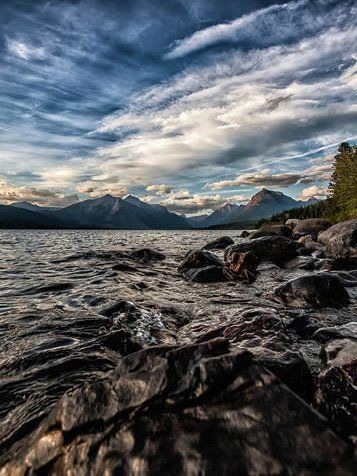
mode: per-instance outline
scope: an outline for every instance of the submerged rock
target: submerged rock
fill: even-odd
[[[310,218],[308,219],[304,219],[299,221],[294,228],[294,233],[300,233],[304,234],[311,235],[316,239],[320,232],[325,230],[331,227],[331,223],[326,220],[318,218]]]
[[[241,253],[252,252],[257,256],[259,260],[266,260],[274,262],[276,264],[281,264],[297,256],[297,245],[294,241],[282,236],[268,236],[266,237],[258,238],[247,242],[234,245],[227,248],[225,252],[225,261],[230,262],[233,253]]]
[[[264,225],[249,235],[249,239],[253,239],[258,238],[265,236],[275,236],[275,235],[287,237],[291,237],[292,233],[292,229],[284,225]]]
[[[123,359],[116,369],[94,383],[82,385],[65,394],[56,407],[31,436],[23,441],[2,457],[2,475],[49,474],[121,475],[146,474],[223,474],[265,475],[270,474],[353,474],[352,449],[326,426],[326,421],[306,405],[290,391],[271,373],[253,361],[247,351],[228,352],[228,340],[216,339],[200,344],[178,347],[156,347],[135,353]]]
[[[218,238],[207,244],[202,248],[202,250],[219,249],[224,249],[233,244],[234,244],[234,241],[228,236],[224,236],[219,238]]]
[[[322,412],[330,418],[339,432],[344,435],[349,436],[356,440],[357,436],[356,387],[357,389],[357,342],[349,339],[331,341],[325,348],[323,352],[324,366],[318,377],[318,388],[316,397],[319,408]]]
[[[319,242],[326,246],[326,256],[336,259],[340,259],[357,258],[357,219],[353,219],[348,221],[336,224],[319,234],[318,237]]]
[[[279,301],[289,306],[298,307],[311,307],[315,308],[322,307],[340,307],[349,304],[349,296],[345,288],[338,278],[328,273],[320,273],[318,274],[301,276],[277,287],[271,296],[273,300]]]

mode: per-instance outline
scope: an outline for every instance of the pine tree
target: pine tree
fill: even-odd
[[[345,142],[339,146],[338,152],[335,156],[334,169],[329,187],[329,192],[330,196],[328,214],[335,221],[347,220],[353,218],[357,218],[357,147],[348,145],[350,144]]]

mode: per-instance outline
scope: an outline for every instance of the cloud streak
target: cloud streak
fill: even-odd
[[[302,7],[307,4],[306,0],[302,0],[297,2],[291,2],[280,5],[276,4],[253,12],[236,19],[230,22],[211,26],[207,28],[200,30],[185,38],[174,42],[170,50],[164,57],[167,59],[176,59],[218,43],[223,42],[241,41],[253,35],[256,37],[258,29],[265,33],[269,30],[269,34],[277,36],[281,39],[284,33],[281,31],[285,29],[285,35],[289,34],[286,30],[286,23],[288,19],[293,20],[292,16]],[[269,28],[274,24],[274,28]]]

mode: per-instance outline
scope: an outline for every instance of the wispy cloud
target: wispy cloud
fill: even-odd
[[[332,169],[332,164],[330,157],[315,159],[318,163],[308,168],[302,172],[273,173],[270,169],[265,169],[258,172],[251,172],[239,174],[234,180],[224,180],[205,184],[205,188],[213,190],[221,190],[226,188],[250,185],[257,187],[272,187],[285,188],[300,183],[305,184],[317,182],[321,182],[330,180]]]
[[[281,5],[274,5],[258,10],[229,22],[211,26],[194,33],[190,36],[175,42],[171,45],[171,49],[165,56],[166,59],[175,59],[184,56],[193,52],[221,42],[234,41],[238,41],[246,38],[252,35],[263,34],[283,36],[282,29],[286,30],[286,20],[293,15],[295,11],[306,4],[306,0],[288,2]],[[273,23],[275,28],[269,28]]]
[[[41,46],[37,47],[22,41],[16,39],[8,38],[7,36],[6,41],[8,52],[13,55],[24,60],[39,59],[44,60],[47,56],[47,52],[45,48]]]
[[[347,18],[348,12],[348,4],[353,5],[347,0],[344,5],[334,9],[334,15],[330,15],[328,7],[333,4],[333,0],[319,0],[312,2],[308,0],[292,1],[282,4],[276,4],[251,12],[232,21],[211,26],[195,32],[191,35],[183,39],[175,41],[171,46],[169,52],[163,56],[167,59],[176,59],[219,43],[230,42],[240,43],[249,41],[258,45],[271,45],[315,34],[323,29],[333,26],[342,25]],[[320,11],[325,8],[325,15]]]
[[[139,184],[144,176],[149,178],[168,177],[175,173],[214,165],[222,168],[239,165],[245,169],[272,163],[285,156],[292,158],[310,154],[306,151],[322,149],[353,135],[357,113],[353,105],[354,94],[350,77],[346,78],[345,71],[354,59],[345,44],[352,45],[357,39],[357,33],[350,23],[346,23],[344,31],[333,28],[313,37],[288,46],[271,47],[245,53],[233,51],[217,55],[209,66],[192,67],[166,82],[150,89],[145,93],[132,99],[130,108],[110,116],[104,120],[100,132],[122,134],[124,138],[99,150],[101,162],[99,166],[103,171],[123,177],[125,169],[131,171],[125,181]],[[322,78],[320,71],[329,71]]]

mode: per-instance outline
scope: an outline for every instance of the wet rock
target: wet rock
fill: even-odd
[[[279,301],[286,305],[294,307],[301,307],[306,308],[311,307],[315,308],[322,307],[340,307],[349,304],[349,296],[343,284],[333,275],[326,273],[317,273],[319,274],[301,276],[286,283],[276,288],[270,297],[274,300]]]
[[[164,343],[170,344],[175,343],[175,334],[178,328],[181,326],[180,322],[167,321],[162,315],[159,309],[148,309],[141,307],[130,301],[121,300],[102,310],[101,314],[111,318],[114,326],[129,332],[133,339],[141,345],[152,345]]]
[[[210,266],[214,266],[223,267],[224,265],[222,261],[218,257],[211,253],[207,251],[197,250],[193,250],[188,252],[184,258],[178,269],[179,273],[184,273],[191,269],[195,269]]]
[[[284,225],[263,225],[263,226],[249,235],[249,239],[253,239],[258,238],[265,236],[276,236],[274,235],[283,236],[289,238],[292,234],[292,229]]]
[[[323,249],[317,249],[317,250],[312,252],[311,255],[312,257],[320,259],[323,259],[325,254]]]
[[[351,448],[328,428],[324,419],[314,412],[290,391],[271,373],[253,361],[247,351],[228,352],[228,342],[224,339],[216,339],[204,343],[179,347],[156,347],[135,353],[123,359],[115,370],[91,384],[85,384],[68,392],[33,434],[2,456],[2,475],[49,474],[121,475],[146,474],[243,474],[247,475],[284,474],[352,474],[353,462]]]
[[[331,341],[326,346],[323,352],[324,367],[318,377],[318,387],[316,398],[319,408],[334,424],[336,429],[343,435],[349,436],[356,441],[357,434],[357,414],[356,410],[357,382],[357,342],[347,339]]]
[[[352,220],[336,224],[322,232],[318,236],[318,241],[326,246],[326,256],[336,259],[340,259],[357,258],[357,219]]]
[[[311,256],[311,251],[306,248],[302,246],[300,246],[297,251],[299,256]]]
[[[161,261],[166,259],[166,256],[162,253],[155,250],[153,250],[149,248],[143,248],[132,251],[129,255],[132,259],[140,261],[144,263],[148,263],[157,261]]]
[[[291,320],[291,321],[286,328],[291,329],[304,339],[312,337],[317,330],[318,326],[312,322],[309,316],[303,315],[299,315]]]
[[[307,234],[305,233],[297,233],[293,232],[291,238],[292,239],[296,241],[297,241],[301,238],[305,236],[307,236]]]
[[[228,236],[224,236],[219,238],[218,238],[207,244],[202,248],[203,250],[218,249],[224,249],[233,244],[234,244],[234,241]]]
[[[331,340],[348,338],[351,339],[357,339],[357,322],[351,322],[346,324],[338,326],[319,328],[313,335],[313,337],[321,342],[327,342]]]
[[[233,347],[242,348],[249,350],[257,361],[272,371],[287,385],[306,400],[311,401],[314,391],[314,387],[312,375],[308,366],[298,349],[293,346],[290,336],[288,335],[281,319],[275,310],[257,307],[243,311],[234,319],[232,323],[223,329],[221,335],[229,340]]]
[[[306,270],[313,270],[315,266],[315,260],[312,258],[308,256],[298,256],[298,257],[285,263],[285,268],[291,270],[297,269]]]
[[[296,241],[299,245],[299,254],[304,256],[311,255],[317,252],[324,256],[324,247],[314,239],[314,237],[310,235],[306,235],[302,237],[301,237]]]
[[[352,272],[354,271],[349,272],[345,271],[333,271],[333,273],[340,281],[345,287],[357,287],[357,271]]]
[[[301,220],[299,219],[288,219],[285,223],[285,225],[292,229],[292,231]]]
[[[185,272],[185,278],[193,282],[202,283],[207,283],[222,282],[228,280],[224,272],[224,268],[221,266],[207,266],[202,268],[192,268]]]
[[[308,219],[304,219],[299,221],[294,228],[294,233],[300,233],[307,234],[312,236],[316,239],[320,232],[325,230],[330,227],[331,227],[331,223],[325,220],[318,218],[312,218]]]
[[[336,268],[336,264],[335,260],[324,258],[315,262],[315,269],[317,270],[330,271]]]
[[[226,264],[224,271],[228,279],[233,280],[237,280],[249,283],[251,283],[256,279],[257,273],[257,267],[260,261],[258,257],[252,252],[249,251],[244,253],[240,253],[234,252],[230,254],[229,260]]]
[[[251,233],[245,230],[244,230],[240,233],[239,237],[245,239],[243,238],[248,238],[250,234]]]
[[[225,252],[225,261],[227,262],[231,260],[231,255],[234,253],[239,253],[252,252],[257,256],[259,260],[266,260],[274,262],[276,264],[281,264],[297,256],[297,244],[288,238],[280,236],[270,236],[259,238],[253,240],[228,247]]]

